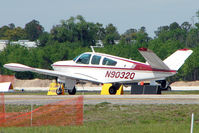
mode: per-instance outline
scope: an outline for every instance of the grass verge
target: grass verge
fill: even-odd
[[[84,125],[80,126],[70,126],[60,127],[52,126],[30,127],[18,127],[0,128],[0,133],[8,133],[6,132],[13,133],[19,132],[36,133],[68,133],[94,133],[92,132],[103,133],[111,132],[126,133],[130,132],[137,133],[186,133],[190,131],[190,124],[191,112],[195,113],[195,125],[199,124],[199,105],[114,105],[106,102],[95,105],[84,105]],[[26,110],[30,106],[23,106],[23,105],[12,107],[14,105],[7,105],[6,108],[7,112],[18,111],[19,109]],[[199,131],[199,126],[194,126],[194,132]]]

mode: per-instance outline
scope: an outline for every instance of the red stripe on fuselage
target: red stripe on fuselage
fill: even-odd
[[[87,66],[73,65],[51,65],[54,67],[72,67],[87,68],[93,68],[108,69],[114,69],[129,70],[135,70],[150,71],[163,72],[167,72],[176,73],[176,71],[172,70],[168,70],[154,69],[150,67],[142,66],[139,65],[134,68],[125,68],[111,67],[104,67],[98,66],[100,67],[96,66]]]

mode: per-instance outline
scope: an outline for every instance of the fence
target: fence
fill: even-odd
[[[53,103],[38,107],[37,108],[33,110],[34,105],[31,105],[27,106],[30,108],[26,108],[25,105],[15,105],[15,106],[18,106],[18,111],[21,107],[22,109],[23,110],[16,112],[10,111],[11,106],[14,106],[14,105],[7,105],[5,106],[4,94],[1,94],[0,121],[0,126],[3,127],[17,126],[21,127],[28,126],[47,126],[51,125],[56,126],[77,125],[82,125],[83,123],[83,97],[81,96],[76,98],[72,98],[65,100]]]

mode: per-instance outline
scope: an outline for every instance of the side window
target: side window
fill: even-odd
[[[76,63],[81,64],[89,64],[90,59],[91,55],[92,54],[84,54],[80,57],[79,58]]]
[[[105,57],[103,60],[102,64],[105,65],[115,66],[117,63],[117,62],[111,59]]]
[[[99,65],[101,57],[102,56],[100,56],[95,55],[92,57],[91,64],[98,65]]]

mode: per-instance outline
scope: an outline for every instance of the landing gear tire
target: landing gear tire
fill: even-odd
[[[169,85],[167,88],[167,91],[171,91],[171,87]]]
[[[71,95],[75,95],[76,94],[76,90],[75,86],[72,90],[68,90],[68,94]]]
[[[61,95],[63,91],[61,88],[61,85],[56,91],[57,95]]]
[[[117,91],[115,86],[111,86],[109,89],[109,93],[112,95],[115,95]]]

